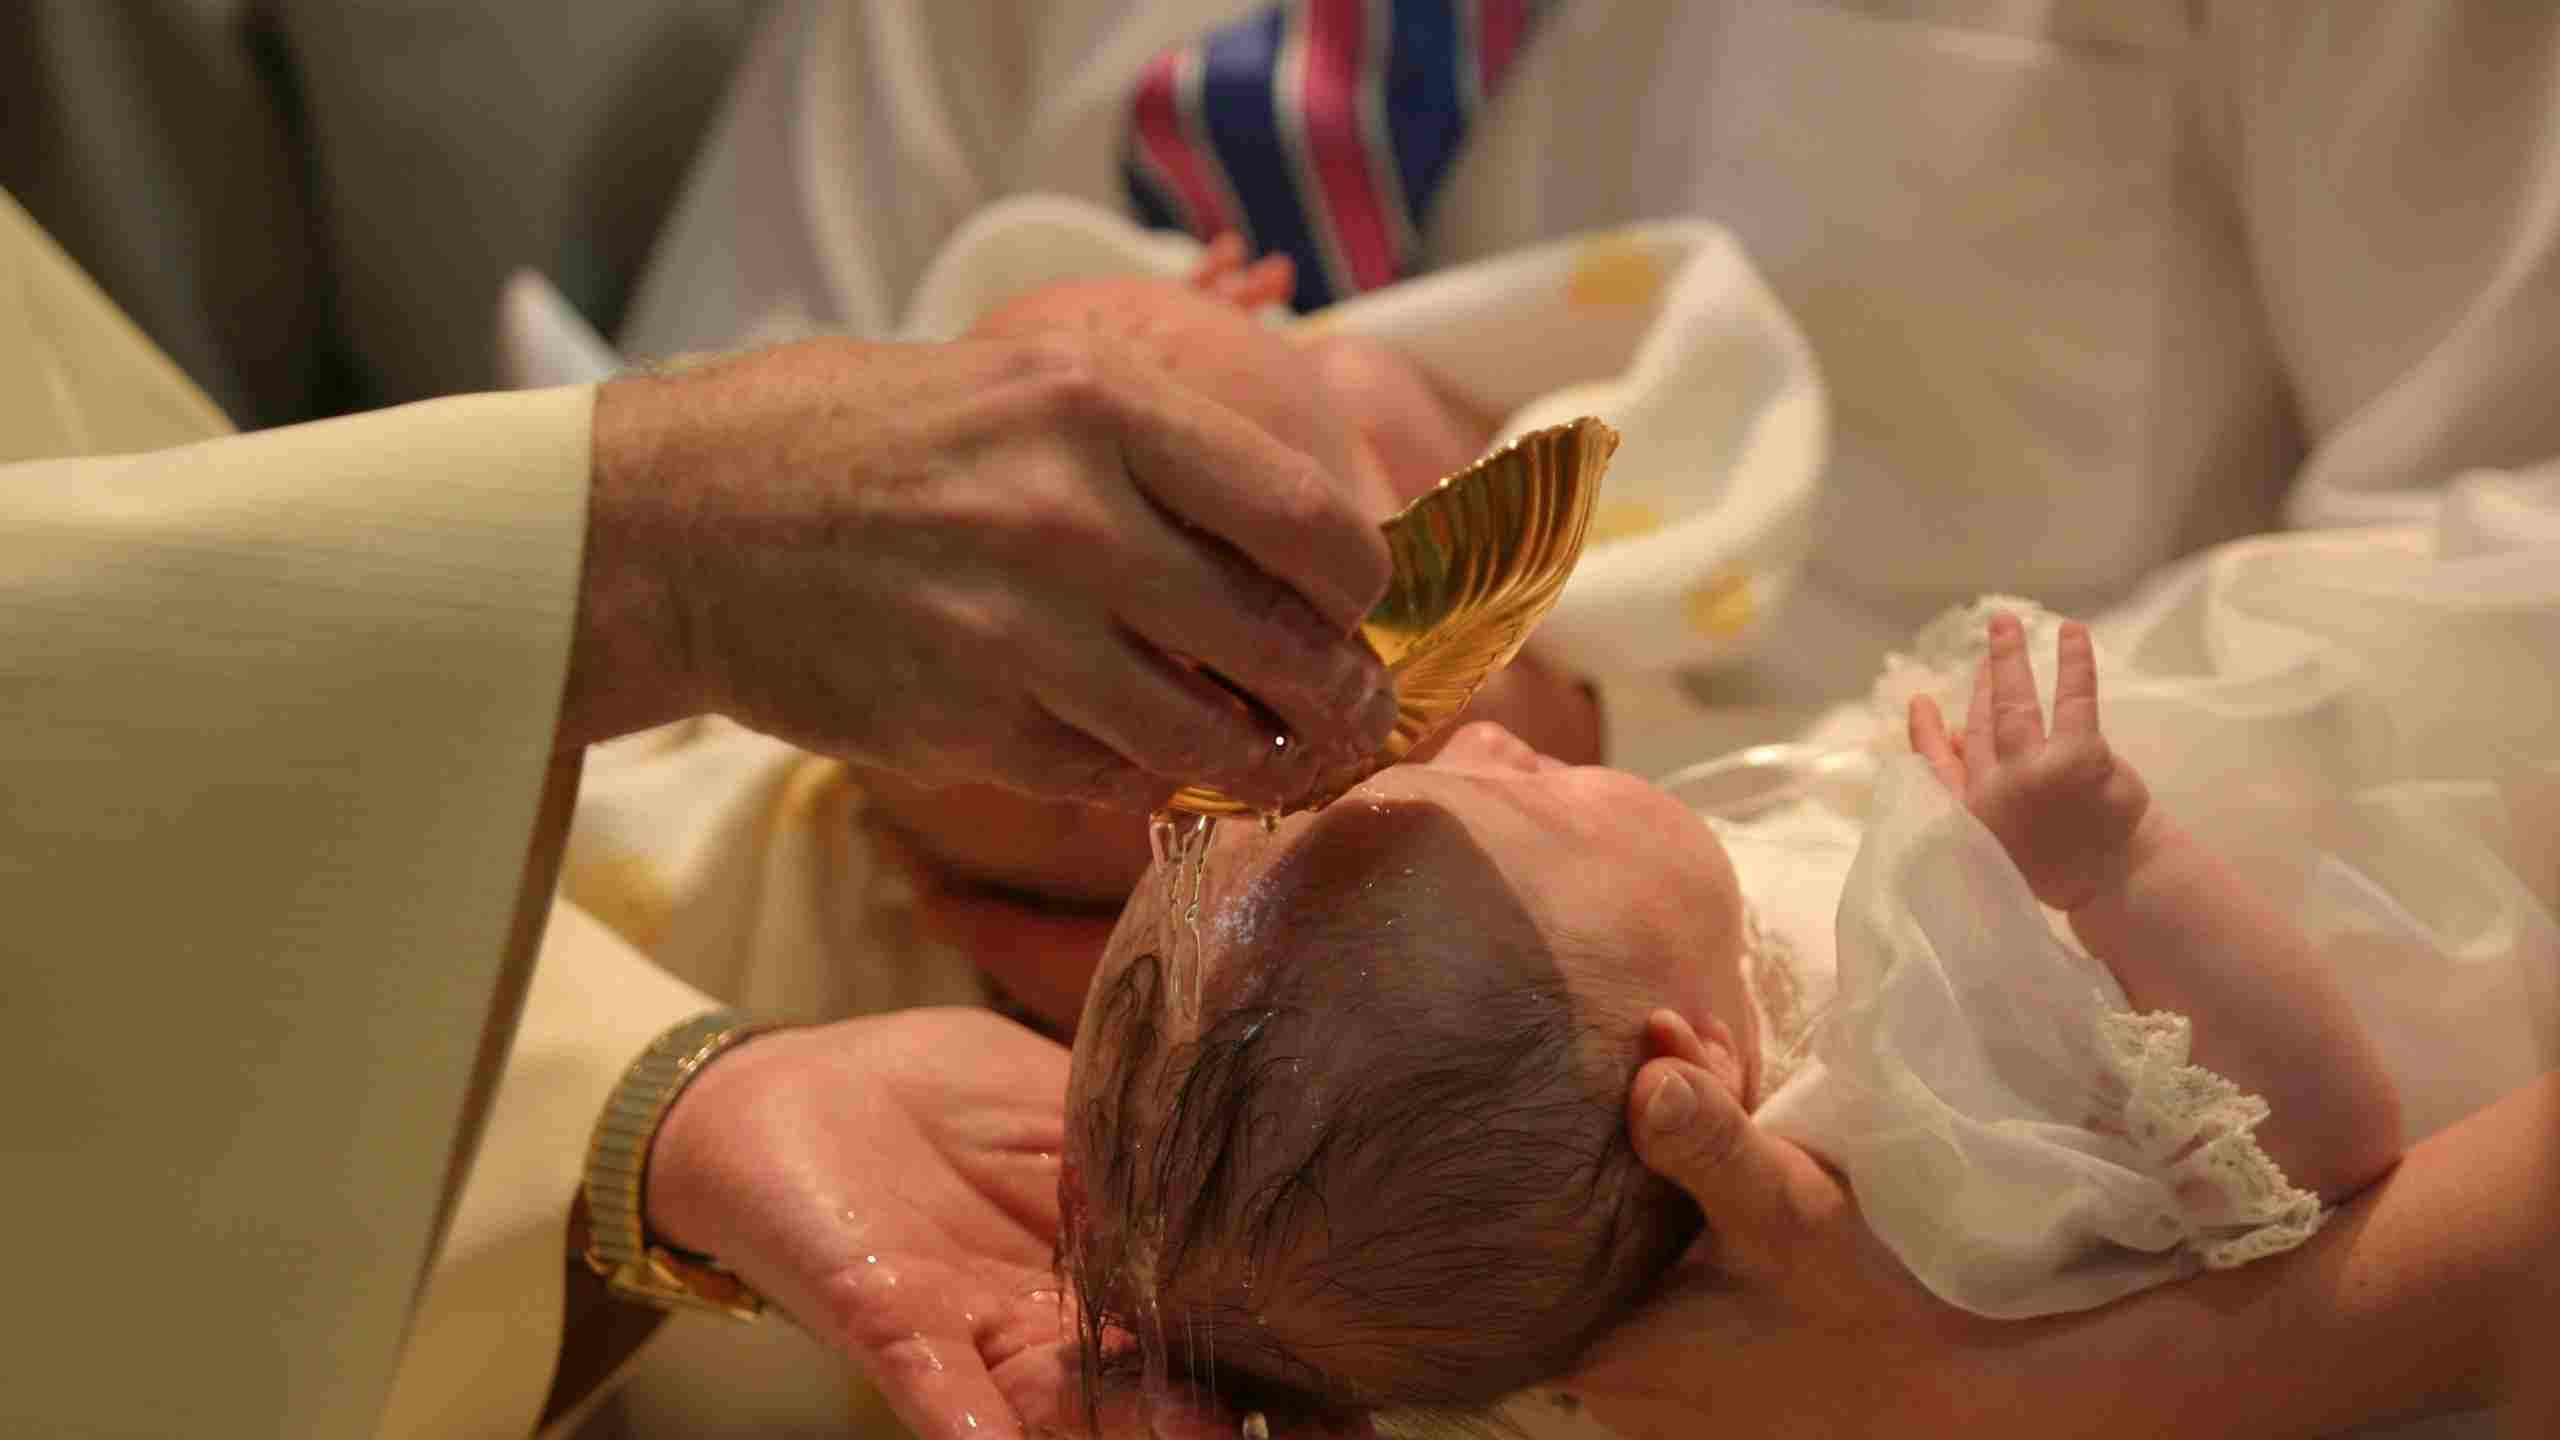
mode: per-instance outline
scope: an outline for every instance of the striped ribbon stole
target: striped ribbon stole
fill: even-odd
[[[1429,203],[1453,164],[1470,123],[1511,71],[1544,4],[1537,0],[1295,0],[1275,5],[1153,58],[1142,71],[1126,112],[1121,172],[1136,214],[1150,226],[1185,230],[1204,241],[1235,230],[1253,254],[1286,253],[1295,260],[1294,309],[1304,312],[1393,281],[1412,269]]]

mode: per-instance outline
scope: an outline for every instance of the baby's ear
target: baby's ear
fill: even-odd
[[[1646,1051],[1649,1059],[1669,1058],[1698,1066],[1731,1094],[1746,1110],[1752,1106],[1752,1078],[1729,1029],[1719,1018],[1707,1017],[1703,1034],[1676,1011],[1661,1008],[1647,1016]]]

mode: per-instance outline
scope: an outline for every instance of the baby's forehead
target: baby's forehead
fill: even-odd
[[[1212,848],[1196,917],[1168,901],[1161,867],[1135,889],[1105,950],[1078,1045],[1078,1060],[1115,1058],[1137,1033],[1172,1050],[1195,1038],[1195,1026],[1237,1009],[1262,1008],[1321,1016],[1341,1007],[1384,1001],[1401,1010],[1463,1008],[1467,992],[1552,985],[1559,968],[1544,931],[1474,829],[1452,810],[1430,803],[1377,804],[1345,802],[1266,837],[1251,825],[1237,824]],[[1198,999],[1197,1015],[1186,1017],[1173,1002],[1187,995]]]

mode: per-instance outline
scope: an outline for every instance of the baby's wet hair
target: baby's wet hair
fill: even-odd
[[[1624,1131],[1624,1094],[1643,1057],[1641,998],[1573,994],[1528,916],[1500,903],[1463,916],[1430,914],[1431,893],[1505,893],[1376,883],[1385,867],[1303,877],[1246,964],[1215,954],[1197,1032],[1169,1023],[1174,977],[1161,946],[1144,946],[1091,996],[1077,1063],[1083,1077],[1071,1123],[1060,1268],[1079,1305],[1088,1376],[1137,1374],[1201,1388],[1232,1412],[1264,1411],[1276,1424],[1331,1423],[1376,1410],[1420,1410],[1451,1422],[1568,1369],[1599,1332],[1625,1314],[1699,1231],[1688,1197],[1642,1168]]]

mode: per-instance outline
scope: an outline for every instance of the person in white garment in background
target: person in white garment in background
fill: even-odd
[[[1786,736],[1865,686],[1878,658],[1931,612],[1990,588],[2033,593],[2069,611],[2097,612],[2208,542],[2280,526],[2429,520],[2445,487],[2474,468],[2519,469],[2560,453],[2560,424],[2536,396],[2560,364],[2560,290],[2539,283],[2560,227],[2539,186],[2558,136],[2514,117],[2546,113],[2560,18],[2485,7],[2058,3],[1998,10],[1960,3],[1753,5],[1586,0],[1511,11],[1513,59],[1499,85],[1461,87],[1469,127],[1397,256],[1401,275],[1644,217],[1703,215],[1732,230],[1809,341],[1831,396],[1833,457],[1805,575],[1775,620],[1788,639],[1682,676],[1599,675],[1612,760],[1638,766]],[[989,202],[1033,190],[1130,207],[1124,160],[1153,117],[1215,141],[1206,89],[1258,32],[1278,77],[1305,76],[1314,34],[1346,8],[1223,0],[1076,0],[1043,6],[787,5],[766,25],[619,340],[627,354],[663,354],[812,329],[887,332],[948,236]],[[812,789],[725,735],[699,729],[655,738],[626,783],[655,798],[707,784],[684,854],[706,856],[782,830],[750,817],[807,804]],[[2469,1156],[2530,1157],[2548,1106],[2528,1091],[2414,1155],[2374,1231],[2404,1245]],[[599,844],[591,889],[653,953],[698,954],[713,934],[678,889],[627,886]],[[2369,1378],[2319,1413],[2335,1418],[2502,1395],[2513,1373],[2482,1363],[2426,1398]],[[2389,1286],[2341,1324],[2370,1338],[2423,1307]],[[772,987],[748,944],[711,955],[712,989]],[[1265,124],[1268,163],[1306,166],[1306,132]],[[1443,6],[1480,46],[1505,6]],[[2510,1290],[2433,1291],[2435,1302],[2466,1312]],[[2324,1259],[2291,1266],[2305,1292],[2339,1273]],[[822,893],[829,856],[810,853],[792,867]],[[2506,1199],[2532,1194],[2545,1172],[2507,1170]],[[844,911],[893,909],[875,880]],[[1035,932],[1053,917],[1022,908],[1012,929]],[[1820,1332],[1790,1334],[1818,1370]],[[1689,1362],[1682,1377],[1741,1376]],[[2164,1301],[2130,1315],[2188,1314]]]
[[[0,707],[8,715],[0,871],[12,1022],[0,1083],[16,1096],[5,1175],[26,1303],[8,1328],[0,1432],[51,1435],[525,1433],[564,1352],[599,1366],[612,1341],[563,1330],[564,1229],[587,1133],[609,1094],[646,1112],[588,1171],[588,1251],[616,1273],[740,1306],[768,1296],[866,1365],[923,1434],[1018,1434],[1058,1392],[1066,1355],[1056,1309],[1028,1296],[1052,1245],[1060,1049],[988,1015],[929,1011],[768,1036],[725,1014],[680,1027],[615,1088],[649,1035],[710,1007],[573,910],[546,915],[580,754],[590,742],[710,710],[935,781],[982,780],[1139,807],[1195,774],[1285,806],[1330,755],[1374,749],[1394,722],[1392,687],[1353,629],[1387,582],[1386,547],[1322,468],[1237,416],[1098,343],[802,344],[677,374],[516,395],[464,397],[241,437],[2,193],[0,202]],[[469,1257],[531,1246],[537,1284],[480,1285]],[[412,1324],[422,1279],[450,1232],[430,1289],[468,1319],[446,1330]],[[905,1295],[853,1284],[856,1248],[918,1282]],[[491,1115],[548,1149],[474,1158]],[[682,1091],[691,1063],[729,1050],[716,1085]]]

